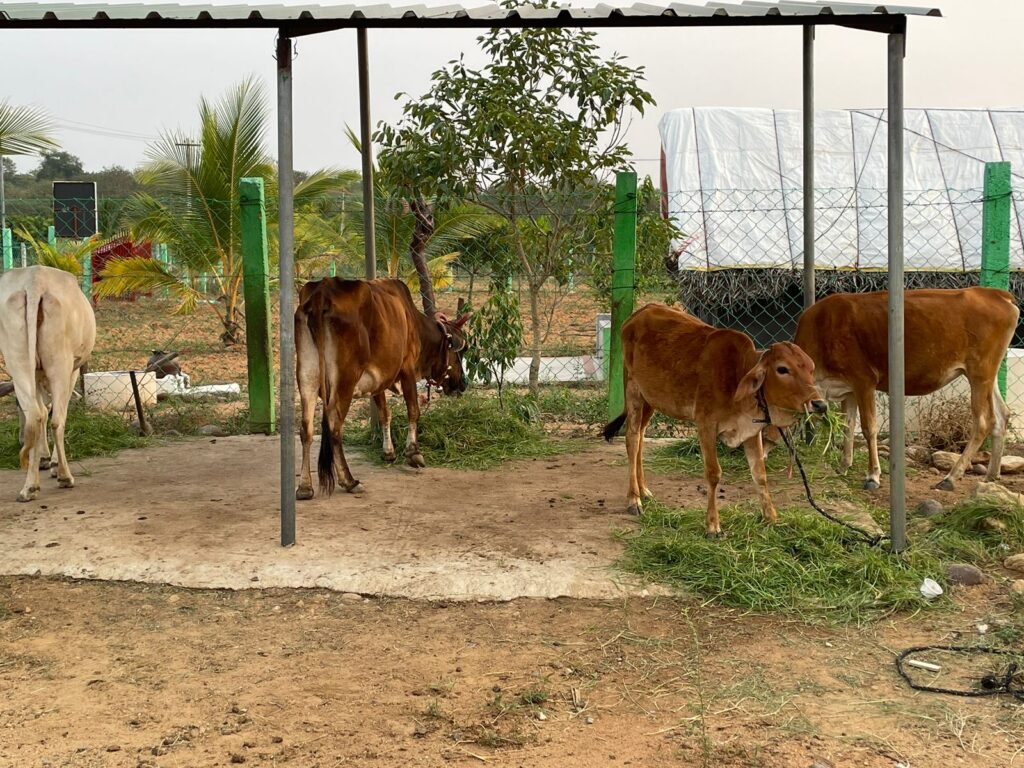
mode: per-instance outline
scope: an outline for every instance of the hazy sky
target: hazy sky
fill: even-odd
[[[116,163],[132,168],[143,159],[147,141],[165,128],[192,128],[199,94],[215,97],[245,76],[254,73],[264,79],[270,99],[274,94],[273,31],[44,31],[0,30],[4,64],[0,72],[0,99],[43,107],[60,121],[63,147],[82,158],[88,171]],[[801,32],[794,28],[620,30],[600,31],[601,45],[647,67],[647,85],[658,106],[631,124],[628,137],[639,172],[655,174],[658,151],[657,121],[663,111],[678,107],[707,106],[796,108],[800,105]],[[1024,0],[940,0],[945,19],[910,17],[905,75],[907,107],[1024,107]],[[357,167],[358,158],[342,134],[345,123],[358,126],[355,31],[344,30],[300,39],[294,68],[295,166],[305,170],[330,165]],[[394,97],[400,90],[419,95],[427,88],[431,72],[461,52],[474,53],[476,31],[369,31],[374,120],[396,120],[401,109]],[[819,108],[885,106],[885,39],[883,35],[825,27],[817,32],[816,97]],[[20,159],[21,169],[34,166],[35,159]],[[276,148],[273,132],[267,144]]]

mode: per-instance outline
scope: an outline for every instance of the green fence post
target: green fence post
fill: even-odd
[[[82,289],[85,296],[91,302],[93,297],[92,290],[92,254],[91,251],[84,254],[82,258]]]
[[[3,272],[7,272],[13,268],[13,247],[12,230],[9,228],[4,228],[0,233],[0,250],[2,250],[2,266]]]
[[[264,186],[262,178],[244,178],[240,181],[241,227],[241,240],[243,260],[243,275],[244,303],[248,365],[248,387],[251,431],[272,434],[276,429],[274,382],[273,374],[269,282],[269,264],[265,206]]]
[[[637,217],[636,202],[637,176],[635,172],[619,172],[616,179],[613,231],[613,263],[611,307],[611,328],[608,403],[610,420],[618,417],[625,409],[624,390],[623,361],[621,330],[626,320],[633,312],[634,300],[634,275],[636,251],[636,231]]]
[[[55,247],[57,242],[55,232],[55,228],[53,225],[49,225],[47,231],[47,242],[51,247]]]
[[[983,195],[981,285],[1009,291],[1009,254],[1011,199],[1011,166],[1009,162],[989,162],[985,164]],[[1007,365],[1005,357],[998,373],[998,382],[1001,394],[1005,400],[1007,383]]]

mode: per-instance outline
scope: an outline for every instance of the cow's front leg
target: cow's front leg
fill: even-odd
[[[396,454],[392,438],[391,427],[391,415],[387,400],[386,391],[374,395],[373,400],[378,411],[382,438],[382,458],[388,463],[394,462],[396,458]]]
[[[427,466],[418,446],[418,421],[420,413],[418,394],[416,387],[416,380],[411,376],[402,376],[401,384],[402,393],[406,403],[408,416],[408,431],[405,450],[405,454],[408,465],[417,468],[422,468]]]
[[[858,408],[864,437],[867,443],[869,465],[863,488],[867,490],[876,490],[880,488],[881,480],[881,472],[877,441],[878,431],[877,416],[875,406],[875,390],[868,390],[858,395]]]
[[[314,437],[314,419],[320,384],[319,356],[304,315],[301,311],[296,313],[295,324],[295,334],[297,347],[296,366],[296,378],[300,395],[301,415],[300,433],[301,447],[301,467],[296,496],[296,500],[310,500],[314,495],[311,473],[311,448]]]
[[[700,425],[699,430],[699,439],[704,469],[704,476],[707,484],[708,504],[706,515],[706,537],[714,539],[724,537],[721,527],[717,505],[717,487],[721,479],[721,468],[717,456],[717,429],[713,426]]]
[[[759,493],[765,522],[774,523],[777,519],[777,513],[771,499],[768,488],[767,476],[764,459],[764,450],[762,436],[760,432],[744,442],[744,449],[750,471]]]
[[[840,466],[840,474],[846,474],[852,466],[854,458],[855,438],[855,433],[857,422],[857,401],[855,395],[849,394],[842,400],[842,408],[845,425],[842,460]]]

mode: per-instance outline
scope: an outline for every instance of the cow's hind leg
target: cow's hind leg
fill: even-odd
[[[311,473],[311,448],[314,436],[314,420],[320,385],[319,354],[311,335],[304,313],[300,312],[296,314],[295,331],[297,347],[296,368],[301,410],[300,436],[302,452],[300,476],[296,494],[296,500],[308,500],[314,497]]]
[[[418,444],[418,423],[420,412],[418,396],[415,378],[410,375],[402,376],[401,384],[402,393],[406,403],[408,418],[408,430],[405,453],[409,466],[423,469],[426,465]]]
[[[637,471],[639,488],[640,494],[643,500],[653,499],[654,495],[647,486],[646,482],[643,457],[645,433],[654,413],[654,408],[649,404],[644,402],[642,408],[639,432],[639,439],[637,449]]]
[[[71,384],[73,380],[73,372],[68,365],[61,365],[60,361],[52,361],[46,366],[47,378],[51,384],[50,388],[52,407],[51,423],[54,435],[54,451],[56,455],[56,477],[61,488],[73,488],[75,483],[68,464],[65,450],[64,435],[71,392]],[[46,421],[44,416],[44,431]]]
[[[373,395],[373,400],[377,408],[378,412],[382,436],[382,456],[385,461],[390,463],[396,461],[396,454],[392,438],[391,425],[391,414],[387,400],[387,391]]]
[[[717,457],[717,431],[714,426],[700,425],[698,434],[704,468],[704,474],[707,485],[708,503],[706,515],[706,538],[723,538],[717,504],[717,487],[721,479],[721,467]]]
[[[972,458],[977,452],[993,427],[995,421],[993,392],[995,381],[994,377],[981,380],[971,380],[971,400],[972,420],[970,436],[966,447],[945,478],[933,487],[939,490],[952,491],[956,482],[961,479]]]
[[[762,436],[760,432],[744,442],[744,449],[752,477],[758,489],[763,511],[763,519],[770,524],[777,520],[777,514],[769,493],[764,457],[764,450]]]
[[[333,467],[336,476],[340,479],[345,490],[351,493],[362,493],[362,488],[351,472],[343,449],[343,428],[353,397],[355,382],[351,381],[342,381],[339,385],[334,387],[333,396],[325,410],[326,420],[331,442]],[[329,438],[322,435],[321,441]]]
[[[855,434],[857,423],[857,400],[855,395],[851,393],[845,396],[842,401],[842,409],[845,425],[842,459],[840,465],[840,473],[845,475],[852,466],[854,457]]]
[[[992,446],[991,455],[987,477],[988,481],[996,481],[1000,479],[1002,457],[1005,443],[1005,434],[1008,428],[1010,416],[1010,410],[1003,399],[996,382],[992,388],[992,400],[994,420],[992,430]]]

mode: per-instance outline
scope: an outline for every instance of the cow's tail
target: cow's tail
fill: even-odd
[[[625,411],[606,425],[602,433],[606,441],[610,441],[618,434],[626,419],[626,413]]]
[[[335,451],[334,440],[328,418],[330,394],[329,380],[326,364],[325,344],[326,340],[325,325],[326,319],[322,302],[315,300],[306,312],[307,324],[318,355],[318,366],[320,374],[320,396],[322,403],[321,439],[317,470],[320,492],[332,495],[336,485],[336,478],[334,466],[334,455]]]
[[[40,308],[43,297],[33,282],[25,290],[25,359],[27,363],[27,369],[22,377],[24,381],[23,386],[26,393],[26,402],[19,402],[25,417],[25,424],[23,436],[23,443],[20,453],[20,463],[22,471],[28,469],[31,450],[36,444],[40,436],[40,430],[45,428],[45,411],[39,407],[36,389],[37,385],[36,372],[38,361],[38,326],[42,319]]]

